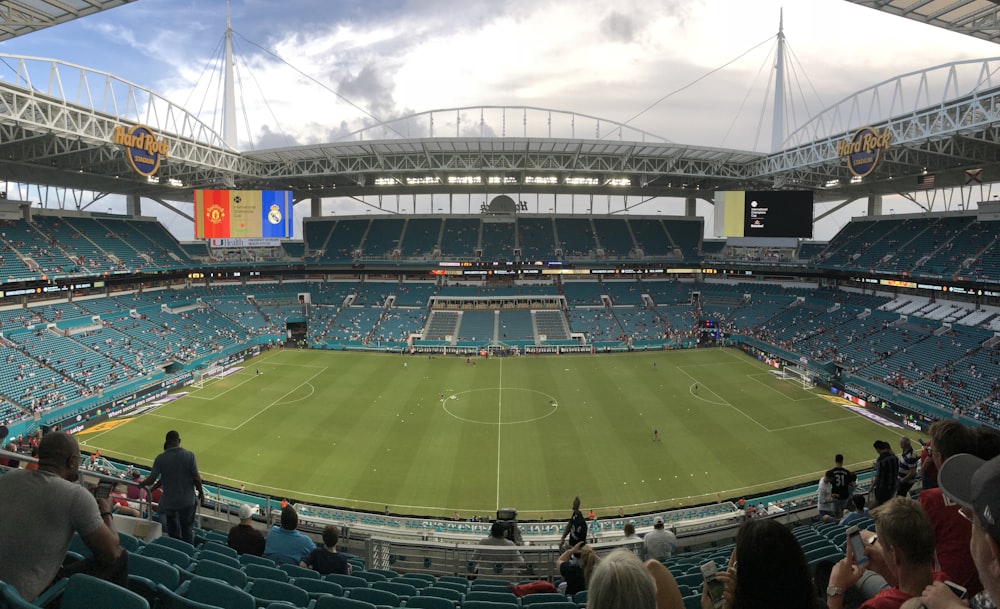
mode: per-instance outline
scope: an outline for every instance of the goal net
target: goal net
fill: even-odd
[[[206,382],[219,378],[224,375],[224,370],[221,366],[213,365],[195,373],[192,387],[197,388],[203,388]]]
[[[786,366],[782,369],[780,377],[783,380],[787,380],[800,383],[803,389],[812,389],[816,386],[812,379],[812,374],[806,369],[795,366]]]

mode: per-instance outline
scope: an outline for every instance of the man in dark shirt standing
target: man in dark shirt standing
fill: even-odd
[[[181,439],[177,431],[171,430],[166,435],[163,452],[156,457],[149,475],[142,481],[142,486],[149,486],[159,478],[163,493],[159,501],[158,510],[166,533],[171,537],[194,543],[193,527],[194,519],[199,503],[204,500],[204,490],[194,454],[180,446]],[[197,488],[197,501],[194,495]]]
[[[263,556],[265,545],[265,539],[262,533],[252,525],[253,512],[251,506],[243,503],[240,507],[239,514],[240,522],[231,528],[228,534],[227,545],[235,550],[240,554],[249,554],[257,556]]]
[[[832,492],[835,503],[835,512],[838,518],[842,517],[848,503],[851,498],[850,487],[855,478],[854,474],[843,466],[844,458],[843,454],[835,454],[835,467],[831,470],[833,474]]]
[[[874,465],[874,473],[872,481],[871,493],[874,500],[869,502],[869,506],[877,506],[889,500],[896,493],[899,467],[899,459],[893,452],[889,443],[878,439],[872,446],[878,451],[878,457]]]
[[[573,511],[570,519],[567,523],[560,540],[560,547],[566,547],[567,536],[569,539],[568,547],[572,547],[583,541],[587,540],[588,527],[586,519],[580,510],[581,501],[578,495],[573,499]]]

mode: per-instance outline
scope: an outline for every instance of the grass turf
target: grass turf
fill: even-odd
[[[575,494],[600,515],[640,512],[737,497],[818,479],[840,451],[850,466],[867,467],[876,456],[870,444],[877,437],[894,443],[900,432],[882,427],[841,407],[839,401],[820,390],[806,391],[797,383],[775,379],[769,367],[734,349],[702,349],[653,353],[478,359],[470,366],[464,357],[437,357],[288,350],[268,351],[228,378],[212,381],[184,398],[105,430],[79,436],[83,447],[146,465],[158,454],[166,430],[178,429],[185,447],[196,453],[204,479],[309,502],[380,511],[441,515],[486,515],[501,507],[516,507],[522,520],[563,516]]]

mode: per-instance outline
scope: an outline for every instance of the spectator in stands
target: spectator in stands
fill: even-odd
[[[300,566],[310,568],[323,575],[334,573],[351,575],[352,567],[348,560],[344,555],[337,552],[336,546],[339,540],[339,529],[334,525],[330,524],[323,528],[322,537],[324,547],[314,549],[300,562]]]
[[[833,486],[832,490],[833,498],[836,504],[834,512],[839,518],[843,513],[848,507],[852,495],[852,488],[856,480],[856,476],[849,470],[843,466],[844,458],[843,454],[835,454],[835,466],[832,470],[833,474]]]
[[[915,453],[911,441],[908,437],[904,436],[899,439],[899,444],[901,452],[898,459],[898,478],[896,494],[899,496],[908,496],[911,488],[916,480],[918,470],[919,456]]]
[[[141,473],[139,470],[133,469],[131,473],[131,477],[133,484],[128,485],[126,489],[126,495],[129,500],[140,502],[145,501],[148,496],[147,490],[141,487]]]
[[[1000,520],[1000,457],[995,457],[987,461],[973,455],[962,454],[952,457],[939,467],[939,483],[946,495],[961,506],[962,515],[972,519],[973,525],[970,547],[984,590],[973,598],[969,606],[975,609],[983,609],[996,606],[996,600],[1000,598]],[[962,608],[966,605],[941,584],[936,583],[925,588],[922,594],[922,600],[927,609],[941,609]]]
[[[265,546],[264,557],[272,560],[279,565],[284,564],[298,565],[312,550],[316,548],[316,544],[306,535],[296,530],[298,525],[298,518],[297,513],[293,506],[287,505],[281,509],[280,524],[272,527],[267,536]]]
[[[929,518],[916,501],[905,497],[894,497],[871,511],[876,525],[876,534],[865,539],[866,553],[870,560],[870,568],[883,576],[891,585],[863,603],[860,609],[898,609],[903,602],[914,596],[919,596],[924,589],[934,581],[942,581],[948,577],[943,573],[934,569],[934,537]],[[845,558],[835,565],[831,574],[827,597],[827,609],[840,609],[843,605],[843,590],[859,582],[866,569],[857,566],[852,548],[848,542]]]
[[[624,525],[623,530],[624,537],[625,541],[632,542],[640,542],[644,540],[636,534],[634,523],[630,521]]]
[[[899,461],[896,455],[892,452],[891,447],[886,441],[876,440],[873,446],[878,453],[878,457],[875,463],[873,476],[868,504],[873,507],[885,502],[895,495],[898,477]]]
[[[265,540],[263,534],[253,526],[253,508],[247,504],[242,504],[239,509],[239,523],[231,528],[228,533],[227,545],[235,550],[240,554],[249,554],[257,556],[263,556],[265,547]]]
[[[499,574],[513,567],[520,568],[524,561],[519,551],[506,549],[516,547],[516,544],[505,536],[505,524],[499,521],[494,521],[491,527],[490,535],[479,542],[479,547],[473,554],[472,560],[477,563],[477,572],[483,569],[483,572]],[[484,549],[484,547],[493,547],[493,549]],[[495,548],[505,548],[500,550]]]
[[[970,596],[982,590],[969,547],[972,530],[972,524],[959,513],[960,506],[946,502],[941,488],[931,488],[921,492],[917,500],[929,517],[934,533],[937,561],[943,571],[955,582],[969,589]],[[977,451],[974,431],[954,419],[935,420],[930,429],[932,451],[931,456],[938,468],[949,458],[960,453],[971,453]]]
[[[646,559],[662,560],[671,556],[677,549],[677,541],[676,534],[671,530],[665,529],[663,518],[659,516],[654,517],[653,530],[646,534],[644,538],[644,553]]]
[[[849,511],[838,523],[844,526],[849,526],[857,521],[868,517],[869,515],[864,495],[854,495],[849,503]]]
[[[735,546],[728,568],[718,572],[717,577],[725,586],[723,609],[818,609],[822,603],[816,594],[810,567],[798,541],[787,527],[772,519],[754,519],[743,522],[737,534]],[[708,595],[707,587],[703,587],[701,606],[705,609],[710,609],[714,606]]]
[[[587,597],[587,609],[618,609],[626,607],[630,609],[665,609],[658,601],[657,583],[643,564],[633,553],[623,549],[614,551],[602,560],[593,571]],[[675,604],[666,605],[672,609],[684,606],[677,591]]]
[[[922,442],[922,449],[920,455],[919,466],[918,466],[922,489],[926,490],[937,487],[937,466],[933,457],[932,440],[928,439],[926,442]]]
[[[556,567],[565,582],[565,589],[560,585],[560,592],[570,595],[586,589],[594,569],[601,560],[596,552],[585,542],[581,542],[563,552],[556,560]]]
[[[567,536],[569,540],[568,548],[576,545],[581,541],[586,541],[588,531],[588,527],[586,519],[580,510],[581,501],[577,495],[572,502],[573,511],[571,517],[567,523],[560,539],[560,548],[566,548]]]
[[[836,510],[837,504],[833,496],[834,471],[832,469],[825,472],[823,477],[819,480],[817,490],[817,506],[820,519],[824,522],[834,521],[839,518],[839,514]]]
[[[166,434],[163,452],[156,457],[149,473],[140,485],[147,487],[157,481],[163,490],[158,507],[165,532],[171,537],[194,543],[193,525],[198,505],[204,500],[204,490],[194,454],[180,446],[181,440],[178,431],[172,430]]]
[[[78,533],[94,556],[72,565],[73,572],[87,572],[124,584],[127,576],[127,558],[120,547],[109,498],[96,498],[76,482],[79,474],[80,454],[77,442],[71,435],[61,432],[51,432],[39,444],[39,468],[35,470],[12,471],[0,476],[0,505],[6,506],[0,525],[0,577],[15,588],[23,598],[32,601],[54,580],[59,572],[74,533]]]

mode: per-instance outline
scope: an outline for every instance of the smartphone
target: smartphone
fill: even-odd
[[[709,561],[699,566],[703,576],[710,599],[716,609],[721,608],[723,603],[723,593],[724,587],[723,583],[716,578],[718,569],[715,561]]]
[[[964,599],[967,594],[967,589],[964,587],[951,581],[945,581],[944,584],[960,599]]]
[[[107,481],[101,480],[97,486],[94,491],[95,498],[108,498],[113,487],[114,483],[111,481]]]
[[[865,545],[860,535],[860,532],[857,526],[852,526],[847,529],[847,541],[850,545],[854,554],[855,562],[858,566],[865,565],[869,560],[865,552]]]

